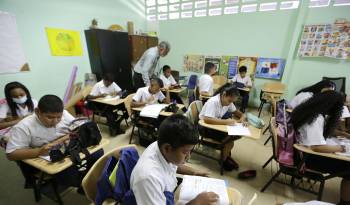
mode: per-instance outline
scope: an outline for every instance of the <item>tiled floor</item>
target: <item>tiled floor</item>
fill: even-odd
[[[309,194],[302,191],[294,190],[284,185],[274,183],[263,193],[260,192],[261,187],[267,182],[276,169],[276,164],[272,163],[262,170],[262,165],[271,155],[271,144],[264,146],[263,144],[268,135],[264,135],[259,140],[243,139],[236,141],[232,154],[235,159],[240,165],[239,171],[225,172],[221,177],[219,173],[219,166],[216,161],[193,154],[189,164],[195,168],[202,169],[209,171],[212,177],[221,178],[227,180],[230,186],[237,188],[243,194],[244,198],[243,204],[246,204],[248,200],[252,197],[255,192],[259,195],[254,205],[273,205],[277,202],[303,201],[314,200],[316,195]],[[0,204],[24,204],[29,205],[34,204],[56,204],[45,197],[38,203],[34,201],[32,190],[28,190],[23,189],[23,178],[14,162],[9,162],[5,157],[3,153],[0,154]],[[325,187],[323,201],[336,203],[339,195],[339,179],[334,179],[327,182]],[[128,144],[131,128],[129,127],[124,135],[120,135],[116,137],[111,137],[107,134],[105,126],[101,126],[104,137],[110,139],[110,144],[105,147],[106,151],[122,145]],[[73,188],[64,194],[63,200],[66,205],[89,204],[89,201],[83,196],[77,194]],[[238,172],[248,169],[253,169],[257,170],[257,177],[253,179],[244,181],[237,179]],[[268,113],[263,113],[268,121]],[[140,153],[145,149],[139,146]]]

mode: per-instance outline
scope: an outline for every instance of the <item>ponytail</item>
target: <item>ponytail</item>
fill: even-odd
[[[217,90],[214,95],[220,94],[221,95],[225,94],[227,96],[239,96],[239,91],[236,86],[230,83],[227,83],[225,84],[219,88]]]

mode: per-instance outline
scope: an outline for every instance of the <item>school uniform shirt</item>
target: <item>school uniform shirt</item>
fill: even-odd
[[[68,129],[70,124],[74,119],[68,112],[64,110],[61,121],[55,126],[57,127],[48,128],[43,125],[36,114],[31,115],[25,118],[15,125],[10,131],[10,138],[6,148],[6,153],[10,153],[16,150],[26,148],[33,148],[40,147],[48,143],[53,141],[62,136],[69,133]]]
[[[164,193],[165,191],[169,192],[173,192],[177,185],[177,181],[176,176],[177,166],[171,163],[167,162],[161,153],[157,141],[148,146],[139,159],[131,174],[130,186],[134,194],[138,205],[150,205],[159,204],[166,205],[166,199]]]
[[[160,78],[163,82],[165,88],[166,87],[171,87],[169,86],[177,84],[175,80],[171,74],[168,78],[164,75],[162,74],[161,73]]]
[[[203,74],[199,79],[198,86],[200,94],[202,92],[207,92],[210,94],[208,95],[213,95],[214,91],[213,90],[213,86],[214,82],[212,77],[211,76],[207,74]]]
[[[289,102],[289,106],[294,109],[296,107],[309,99],[313,96],[313,93],[311,92],[302,92],[298,94]]]
[[[156,47],[149,48],[149,49],[144,52],[142,56],[136,64],[134,68],[134,72],[141,74],[145,85],[149,85],[150,83],[150,77],[153,75],[156,68],[160,57],[157,45]]]
[[[232,80],[232,82],[238,82],[244,84],[246,86],[252,86],[252,82],[250,76],[246,75],[243,79],[239,74],[235,76],[234,77]]]
[[[204,105],[199,115],[200,120],[201,119],[205,119],[203,118],[206,117],[220,119],[224,116],[226,112],[232,112],[236,111],[236,108],[234,104],[232,103],[227,106],[222,106],[220,99],[220,95],[219,94],[210,98]]]
[[[300,136],[299,143],[300,143],[307,146],[322,145],[323,145],[327,144],[325,138],[323,134],[325,120],[323,115],[319,114],[313,122],[309,124],[307,123],[302,126],[298,129]]]
[[[156,103],[158,101],[162,102],[165,98],[164,94],[160,91],[158,93],[154,94],[151,94],[149,91],[149,87],[147,86],[148,87],[139,88],[136,93],[133,97],[132,99],[136,102],[145,102],[153,95],[154,99],[154,101],[152,102]]]
[[[107,95],[115,93],[120,93],[118,92],[122,91],[120,87],[114,82],[112,83],[107,87],[104,85],[103,80],[100,81],[94,85],[91,91],[90,95],[94,96],[98,96],[103,94],[107,94]]]
[[[0,105],[0,119],[5,119],[7,117],[12,116],[10,108],[7,103],[8,102],[4,102],[4,103]],[[29,111],[27,106],[23,107],[17,104],[16,111],[17,115],[20,117],[26,116],[31,114],[33,113]],[[32,99],[33,105],[33,109],[37,107],[38,103],[35,99]]]

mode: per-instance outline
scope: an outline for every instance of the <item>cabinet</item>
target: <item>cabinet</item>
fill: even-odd
[[[156,37],[152,37],[137,35],[129,35],[129,39],[131,50],[130,54],[131,58],[131,62],[136,63],[141,58],[143,54],[148,48],[153,47],[158,45],[158,38]]]
[[[96,74],[98,80],[101,80],[102,74],[107,73],[113,73],[115,82],[124,90],[132,90],[132,80],[131,67],[130,50],[130,46],[128,37],[128,33],[124,32],[120,32],[100,29],[92,29],[90,30],[85,30],[85,34],[89,56],[91,67],[92,73]]]

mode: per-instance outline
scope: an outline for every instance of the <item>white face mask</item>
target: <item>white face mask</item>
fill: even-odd
[[[25,94],[25,96],[17,98],[12,98],[13,101],[18,104],[23,104],[27,101],[27,97]]]

